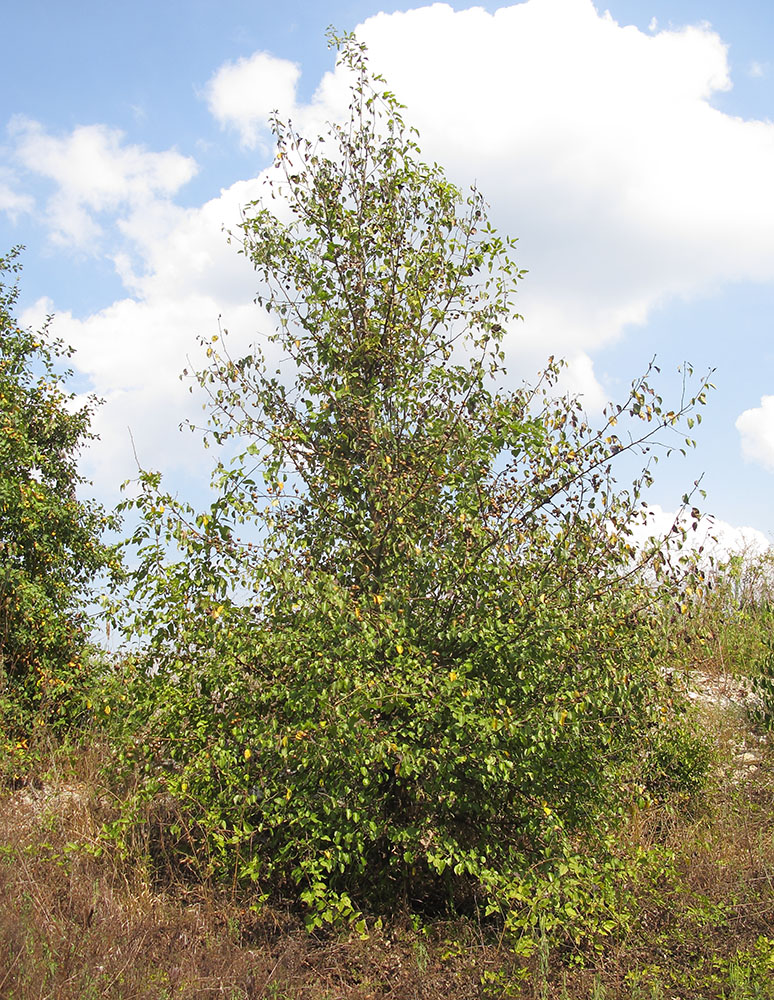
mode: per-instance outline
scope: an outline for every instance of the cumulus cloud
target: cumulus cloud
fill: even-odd
[[[199,208],[189,209],[154,201],[122,223],[124,234],[145,267],[137,274],[128,258],[119,257],[116,262],[125,283],[132,294],[81,320],[68,311],[56,311],[56,303],[41,298],[19,318],[26,325],[38,328],[46,315],[55,313],[51,331],[77,349],[73,364],[105,402],[94,418],[93,429],[101,437],[84,455],[83,469],[102,498],[114,502],[120,483],[137,475],[134,451],[143,467],[164,470],[172,480],[185,475],[206,484],[208,477],[199,449],[177,431],[184,419],[201,425],[203,396],[189,379],[180,381],[181,371],[204,366],[204,354],[197,338],[208,339],[227,328],[229,348],[237,354],[270,331],[264,314],[254,306],[255,278],[250,264],[229,245],[222,230],[224,223],[237,227],[244,204],[258,197],[260,182],[256,179],[236,183]]]
[[[671,298],[697,296],[725,281],[774,279],[774,207],[769,182],[774,173],[774,124],[731,117],[712,106],[713,96],[731,87],[726,44],[708,25],[663,29],[654,21],[646,32],[618,23],[588,0],[527,0],[489,13],[480,7],[456,12],[445,3],[369,18],[357,31],[369,49],[371,64],[408,108],[405,119],[419,128],[425,159],[439,161],[463,188],[474,178],[491,204],[491,218],[500,230],[520,236],[518,265],[529,269],[517,306],[526,319],[508,334],[507,352],[519,375],[536,371],[549,353],[569,357],[568,386],[582,392],[592,410],[605,395],[594,373],[593,352],[645,322],[653,309]],[[14,125],[19,161],[57,184],[47,209],[54,238],[82,248],[96,243],[113,258],[127,289],[127,298],[83,321],[62,315],[62,333],[80,349],[75,362],[108,401],[99,419],[106,456],[133,423],[144,463],[183,462],[175,427],[180,419],[177,375],[198,333],[212,333],[219,313],[238,337],[247,338],[265,322],[251,304],[255,281],[248,264],[226,244],[221,227],[237,224],[240,206],[258,196],[257,179],[243,180],[197,209],[175,205],[174,194],[196,170],[195,162],[175,151],[153,152],[127,143],[121,133],[104,125],[82,127],[65,136],[52,136],[39,124],[21,119]],[[298,104],[299,66],[262,51],[218,68],[203,95],[215,119],[249,148],[261,143],[269,113],[276,107],[313,135],[320,122],[347,115],[348,72],[341,66],[323,76],[311,102]]]
[[[34,199],[30,195],[21,193],[15,190],[15,179],[10,171],[0,170],[0,212],[4,212],[8,215],[12,222],[16,221],[19,215],[29,213],[34,209]]]
[[[761,398],[760,406],[746,410],[737,418],[735,426],[740,435],[743,454],[749,461],[758,463],[774,472],[774,396],[766,395]]]
[[[697,521],[686,511],[678,512],[664,510],[659,504],[648,505],[644,513],[645,521],[635,527],[633,539],[636,544],[644,544],[649,537],[664,538],[671,536],[673,525],[688,532],[684,546],[689,550],[700,552],[707,564],[712,559],[716,564],[726,562],[732,555],[744,555],[750,558],[756,558],[771,548],[771,542],[762,531],[750,526],[736,526],[714,516],[706,516]]]
[[[82,321],[67,313],[57,313],[53,324],[53,331],[78,349],[75,359],[82,374],[87,375],[104,402],[93,418],[92,429],[101,439],[88,449],[81,464],[86,476],[96,484],[100,496],[115,500],[121,483],[137,476],[137,461],[144,469],[161,469],[172,482],[181,477],[198,478],[204,486],[208,477],[198,446],[188,438],[181,438],[178,426],[185,419],[201,425],[201,393],[189,393],[190,380],[179,378],[186,366],[203,365],[203,355],[196,341],[197,336],[210,337],[218,331],[219,304],[207,295],[188,295],[175,302],[168,296],[161,301],[124,299]],[[52,305],[41,301],[32,308],[37,312]],[[239,328],[241,315],[230,316]],[[24,322],[31,322],[31,311],[23,316]]]
[[[103,125],[80,126],[65,136],[53,136],[39,123],[23,117],[15,117],[8,128],[14,141],[16,158],[27,169],[54,182],[57,189],[48,202],[46,211],[53,240],[58,243],[75,246],[82,250],[94,249],[103,232],[98,216],[107,212],[136,211],[158,199],[172,197],[196,172],[196,161],[173,150],[151,152],[138,145],[126,144],[122,131]]]
[[[418,125],[426,155],[444,164],[461,185],[475,178],[488,198],[498,227],[520,236],[519,262],[530,270],[519,305],[527,321],[512,336],[512,351],[588,353],[616,339],[629,326],[643,324],[653,309],[671,297],[694,297],[724,281],[774,278],[774,203],[769,195],[774,162],[774,124],[732,118],[711,106],[712,95],[731,87],[726,45],[707,25],[643,32],[597,11],[590,0],[530,0],[489,13],[480,8],[456,12],[446,4],[369,18],[357,31],[369,48],[372,63],[409,108],[411,121]]]
[[[242,145],[250,149],[256,146],[272,112],[278,110],[285,114],[294,107],[297,83],[301,73],[298,65],[265,52],[257,52],[250,56],[224,64],[211,78],[205,90],[206,100],[210,111],[222,126],[233,128],[238,132]]]

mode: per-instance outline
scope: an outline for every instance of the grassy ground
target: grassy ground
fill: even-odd
[[[100,783],[100,744],[51,753],[22,780],[7,781],[0,792],[0,998],[61,1000],[212,997],[328,1000],[493,998],[665,1000],[774,998],[774,746],[751,726],[739,704],[722,696],[722,678],[715,673],[710,698],[697,705],[696,722],[710,732],[716,756],[710,788],[694,802],[665,801],[633,815],[621,836],[622,852],[650,849],[647,876],[632,890],[635,901],[628,927],[615,936],[578,947],[537,941],[531,957],[517,957],[492,929],[470,921],[441,920],[423,925],[406,915],[369,930],[368,937],[344,933],[315,937],[306,933],[298,917],[278,909],[253,912],[249,899],[220,889],[157,883],[137,862],[121,859],[99,835],[116,808],[111,791]]]

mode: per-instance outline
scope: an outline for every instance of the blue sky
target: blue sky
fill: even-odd
[[[712,0],[527,0],[519,4],[458,2],[419,7],[365,0],[332,3],[181,0],[119,4],[30,0],[4,9],[5,54],[0,71],[0,248],[25,243],[21,307],[30,324],[54,311],[54,329],[76,346],[77,388],[106,398],[95,425],[102,438],[83,459],[97,496],[115,503],[119,483],[134,474],[129,425],[143,465],[163,470],[171,486],[195,494],[208,475],[194,438],[176,432],[194,404],[176,375],[197,352],[196,337],[216,333],[219,314],[239,346],[267,327],[252,303],[254,280],[244,261],[226,244],[222,229],[237,222],[239,207],[258,195],[258,176],[272,160],[266,113],[276,106],[310,129],[342,113],[340,85],[324,36],[327,25],[360,31],[378,68],[407,106],[428,159],[437,159],[460,186],[476,180],[490,202],[493,223],[520,239],[519,265],[529,269],[520,305],[526,321],[508,334],[508,354],[516,382],[532,376],[551,352],[569,358],[569,385],[582,392],[592,413],[606,397],[617,396],[655,353],[666,397],[680,386],[674,369],[684,360],[717,372],[695,455],[659,468],[652,501],[670,512],[698,474],[708,492],[706,508],[732,527],[750,526],[772,539],[774,452],[774,4]]]

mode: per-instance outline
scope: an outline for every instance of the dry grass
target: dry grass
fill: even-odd
[[[717,709],[707,721],[718,742],[718,764],[711,788],[692,812],[653,810],[642,825],[641,842],[646,845],[658,842],[672,852],[678,879],[648,886],[641,901],[642,912],[636,934],[623,943],[618,959],[630,983],[638,980],[637,972],[647,971],[639,979],[661,980],[669,996],[702,999],[709,996],[774,997],[774,945],[758,947],[769,974],[758,974],[757,992],[734,985],[734,971],[741,963],[751,963],[761,937],[774,936],[774,756],[769,746],[758,741],[737,712]]]
[[[372,933],[366,941],[354,936],[320,938],[307,935],[299,918],[278,910],[252,911],[249,899],[233,897],[211,888],[174,886],[155,888],[146,871],[119,858],[100,840],[100,825],[110,810],[109,796],[96,779],[97,751],[88,759],[4,793],[0,801],[0,998],[82,1000],[86,998],[246,998],[378,998],[382,997],[465,998],[479,995],[480,980],[486,969],[508,967],[510,976],[521,964],[505,951],[483,944],[468,926],[438,924],[431,933],[416,932],[405,921]]]
[[[51,758],[23,786],[0,791],[0,998],[68,1000],[91,998],[273,998],[277,1000],[373,1000],[390,997],[400,1000],[461,1000],[518,997],[527,1000],[669,1000],[765,1000],[774,994],[774,751],[748,727],[742,712],[709,705],[702,716],[717,745],[717,769],[707,796],[689,807],[666,803],[634,816],[621,844],[652,848],[655,860],[651,877],[639,887],[635,919],[628,933],[581,954],[567,947],[539,948],[529,961],[516,957],[491,933],[469,921],[439,922],[421,928],[407,917],[372,931],[366,941],[355,935],[309,936],[297,916],[277,909],[254,912],[249,898],[209,887],[157,883],[140,864],[123,859],[99,836],[102,824],[114,810],[110,791],[99,783],[101,747]]]

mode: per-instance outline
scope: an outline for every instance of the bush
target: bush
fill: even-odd
[[[217,499],[201,514],[164,493],[158,474],[146,474],[133,505],[140,513],[130,635],[146,643],[136,657],[121,761],[142,779],[140,797],[165,803],[164,850],[191,870],[255,883],[263,896],[290,896],[305,906],[312,927],[372,908],[469,909],[502,916],[512,928],[547,918],[539,899],[550,898],[570,922],[586,910],[597,929],[614,925],[601,883],[609,872],[607,838],[630,803],[644,795],[638,758],[667,717],[659,667],[665,610],[679,610],[685,560],[672,548],[635,549],[630,539],[650,477],[648,452],[685,445],[681,423],[704,399],[705,383],[677,410],[666,409],[644,376],[634,382],[626,402],[608,409],[599,429],[589,426],[578,400],[557,393],[561,364],[551,361],[536,385],[502,390],[502,337],[514,321],[513,296],[522,272],[510,260],[513,245],[490,226],[478,191],[464,198],[437,167],[423,164],[393,94],[374,88],[361,46],[347,37],[340,55],[353,74],[351,120],[312,143],[276,120],[278,182],[271,185],[292,218],[284,223],[260,202],[247,207],[241,243],[262,281],[258,300],[277,320],[274,346],[285,354],[283,373],[269,374],[259,351],[235,359],[212,338],[209,367],[198,377],[212,398],[210,437],[218,446],[239,445],[240,456],[216,469]],[[644,456],[645,468],[627,490],[616,487],[612,464],[627,454]],[[534,892],[538,879],[561,879],[562,892]]]
[[[75,395],[64,388],[70,373],[57,366],[72,353],[59,341],[50,339],[47,326],[37,332],[21,329],[12,314],[19,288],[1,280],[19,271],[17,249],[0,259],[0,716],[9,735],[28,733],[32,715],[59,721],[71,715],[70,704],[82,674],[90,629],[84,612],[93,579],[105,569],[116,566],[116,552],[99,540],[104,529],[115,524],[98,505],[78,498],[77,492],[84,482],[77,470],[77,452],[91,436],[88,429],[96,400],[90,399],[81,408],[73,405]]]
[[[755,674],[758,666],[764,659],[768,642],[774,630],[774,549],[758,550],[751,548],[729,554],[725,560],[712,559],[704,552],[705,581],[691,601],[691,615],[682,632],[683,646],[676,648],[676,653],[686,657],[688,666],[699,665],[745,678]]]
[[[647,744],[644,762],[644,779],[648,793],[654,797],[669,799],[672,795],[684,800],[705,790],[715,755],[708,734],[701,729],[691,728],[683,717],[653,730]]]
[[[774,623],[770,619],[768,623],[769,627],[769,634],[763,641],[765,649],[756,662],[752,678],[753,689],[757,697],[757,701],[750,711],[751,718],[755,723],[768,730],[774,729]]]

